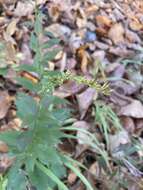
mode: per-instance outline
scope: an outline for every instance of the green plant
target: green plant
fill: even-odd
[[[101,157],[107,160],[106,165],[108,167],[107,163],[110,161],[109,169],[109,173],[104,166],[103,163],[99,163],[102,168],[104,168],[105,173],[107,174],[108,178],[106,182],[106,184],[108,180],[109,186],[109,190],[112,186],[113,189],[117,190],[120,188],[128,188],[129,183],[131,175],[137,177],[141,177],[143,174],[141,170],[140,172],[140,168],[142,160],[142,154],[143,148],[139,138],[131,137],[127,144],[123,144],[120,141],[118,147],[114,148],[114,150],[111,150],[110,144],[115,142],[109,140],[111,139],[109,137],[112,133],[117,137],[117,141],[121,138],[123,137],[121,135],[120,137],[116,134],[120,134],[120,132],[125,130],[120,123],[120,121],[118,117],[113,111],[109,105],[105,105],[105,103],[98,101],[96,101],[94,106],[93,109],[93,113],[95,116],[95,123],[98,124],[102,136],[103,136],[106,143],[106,150],[102,149],[105,153],[106,157],[104,157],[101,153]],[[110,169],[110,167],[113,163],[117,165],[116,166],[115,168]],[[124,173],[122,169],[124,167],[128,170]],[[140,183],[137,182],[137,186],[142,187]]]
[[[18,93],[16,100],[17,115],[22,121],[22,128],[18,131],[8,131],[0,134],[0,139],[8,144],[10,149],[9,156],[14,159],[13,165],[9,170],[7,174],[8,181],[6,189],[9,190],[25,190],[33,185],[39,190],[53,190],[56,186],[60,190],[68,190],[68,188],[60,179],[66,177],[66,168],[73,170],[89,190],[93,190],[92,186],[89,183],[76,167],[73,166],[73,161],[63,154],[58,150],[58,145],[62,138],[66,138],[68,137],[73,138],[75,137],[65,134],[61,128],[64,124],[65,120],[70,117],[70,112],[67,108],[66,101],[52,95],[53,90],[67,80],[73,80],[79,83],[84,83],[84,84],[97,89],[107,95],[109,91],[108,83],[102,85],[94,80],[89,80],[81,76],[76,76],[69,72],[49,71],[47,68],[47,62],[53,59],[59,50],[53,49],[53,45],[57,44],[60,41],[51,34],[51,33],[43,31],[42,24],[42,15],[36,8],[36,17],[34,29],[31,35],[30,46],[34,54],[34,63],[31,65],[20,65],[15,67],[16,71],[22,76],[17,77],[18,82],[26,88],[30,92],[26,93]],[[47,36],[48,40],[45,44],[41,43],[41,39],[43,34]],[[32,73],[36,73],[36,77],[32,77]],[[26,76],[31,76],[31,80]],[[26,75],[22,75],[23,71]],[[76,164],[80,164],[77,161]]]
[[[107,145],[107,149],[109,149],[109,134],[113,129],[118,131],[122,129],[122,127],[119,120],[117,116],[110,107],[111,106],[105,105],[106,104],[96,102],[95,105],[94,110],[95,108],[95,121],[98,125],[99,123],[100,130],[104,135],[104,137],[106,141]]]
[[[2,176],[1,174],[0,176],[0,190],[5,190],[6,188],[7,182],[7,178]]]

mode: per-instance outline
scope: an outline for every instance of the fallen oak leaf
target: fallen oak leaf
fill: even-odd
[[[113,25],[110,29],[108,33],[108,37],[114,42],[114,44],[118,45],[118,43],[124,42],[124,29],[121,23],[117,23]]]
[[[129,116],[135,118],[143,118],[143,106],[141,102],[137,100],[132,100],[132,101],[131,103],[127,105],[122,107],[119,112],[119,115],[125,116]]]
[[[16,26],[19,20],[20,19],[15,19],[11,21],[7,27],[6,31],[7,35],[8,35],[12,36],[15,32],[17,30],[17,26]]]
[[[21,17],[31,15],[34,10],[35,4],[33,1],[27,2],[23,3],[25,2],[20,2],[20,0],[17,4],[17,5],[14,11],[14,15],[18,17]]]
[[[83,73],[86,73],[87,71],[87,67],[90,61],[90,59],[89,55],[86,51],[85,49],[88,47],[84,46],[81,46],[77,51],[77,55],[81,62],[81,69]]]
[[[81,116],[81,119],[83,119],[89,107],[92,103],[93,99],[95,99],[97,97],[97,93],[95,89],[89,88],[87,89],[82,93],[77,95],[76,96],[78,103]]]
[[[7,144],[2,141],[0,141],[0,152],[3,153],[7,153],[8,151],[8,146],[6,145]]]
[[[134,31],[138,31],[143,29],[143,24],[139,23],[141,22],[135,21],[131,21],[129,24],[130,28]]]
[[[98,15],[97,17],[96,15],[96,21],[97,25],[101,27],[106,27],[104,26],[108,27],[111,27],[112,21],[107,17],[102,15]]]
[[[0,119],[3,119],[6,115],[8,111],[9,107],[10,109],[10,104],[11,100],[10,97],[6,91],[0,91]]]

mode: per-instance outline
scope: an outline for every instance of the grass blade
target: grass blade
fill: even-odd
[[[87,180],[81,173],[80,171],[71,164],[69,163],[65,163],[65,165],[75,173],[81,180],[87,188],[89,190],[95,190],[93,188]]]
[[[36,164],[38,168],[42,171],[50,178],[51,178],[51,180],[55,182],[59,187],[60,188],[63,190],[68,190],[68,188],[55,174],[50,170],[44,166],[44,165],[37,161]]]

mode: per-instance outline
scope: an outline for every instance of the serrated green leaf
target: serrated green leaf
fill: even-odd
[[[7,177],[5,176],[4,178],[1,174],[0,176],[0,190],[6,190],[7,182]]]
[[[60,50],[58,49],[54,49],[56,50],[48,51],[48,52],[44,54],[42,62],[45,63],[43,62],[52,61],[53,60]]]
[[[51,128],[45,127],[39,127],[37,131],[38,135],[38,140],[39,144],[41,144],[51,147],[49,146],[54,146],[59,143],[60,139],[61,138],[63,137],[63,133],[58,128],[54,126],[51,126]]]
[[[36,190],[46,190],[50,187],[52,189],[54,189],[55,185],[55,183],[51,181],[51,179],[43,172],[36,166],[35,165],[34,171],[29,174],[30,180],[33,186],[34,186],[38,189]]]
[[[31,130],[23,132],[18,136],[17,141],[17,147],[20,152],[26,151],[25,150],[30,143],[31,143],[33,135],[33,131]]]
[[[4,68],[0,68],[0,75],[5,77],[8,72],[8,68],[6,67]]]
[[[8,179],[7,190],[26,190],[27,182],[26,175],[25,177],[24,171],[23,171],[18,167],[20,166],[14,165],[10,170],[8,174]]]
[[[57,163],[52,163],[51,167],[50,167],[53,173],[55,173],[57,177],[61,179],[67,176],[65,175],[67,174],[65,166]]]
[[[46,94],[41,100],[40,103],[42,107],[48,107],[52,104],[55,106],[62,104],[63,105],[68,103],[68,101],[64,99],[60,98],[56,96]]]
[[[51,38],[55,38],[54,34],[53,33],[48,31],[45,31],[43,32],[45,36],[47,36]]]
[[[33,123],[34,123],[35,119],[36,116],[38,111],[38,107],[36,102],[32,97],[22,93],[19,93],[16,100],[17,111],[17,115],[25,122],[30,125]]]
[[[20,84],[26,88],[27,89],[31,91],[37,92],[38,90],[38,85],[27,79],[22,77],[17,77],[16,79],[19,83]]]
[[[59,43],[60,41],[60,39],[54,38],[52,39],[51,39],[46,42],[41,46],[43,49],[47,49],[50,48],[55,45]]]
[[[56,150],[56,148],[51,147],[44,145],[36,145],[38,146],[37,148],[39,149],[38,154],[40,155],[37,155],[39,160],[44,164],[48,165],[52,165],[57,163],[59,165],[61,164],[61,160],[59,155],[58,154]]]
[[[6,143],[11,147],[15,147],[17,143],[17,139],[18,137],[21,133],[22,132],[14,131],[8,131],[0,133],[0,140],[4,141]]]
[[[43,29],[42,24],[42,20],[43,14],[41,12],[37,12],[39,13],[36,15],[35,25],[34,26],[34,30],[36,34],[37,35],[42,34]]]
[[[67,186],[54,174],[51,170],[47,168],[39,162],[36,163],[36,164],[38,168],[50,178],[51,178],[51,180],[57,184],[59,188],[61,188],[63,190],[68,190]]]
[[[36,51],[38,47],[38,39],[36,35],[35,36],[34,32],[31,33],[30,42],[30,47],[33,51],[37,52]]]
[[[22,71],[33,72],[37,72],[37,70],[34,64],[31,65],[27,64],[21,64],[16,68],[18,71]]]
[[[70,110],[65,108],[61,108],[63,109],[56,109],[52,111],[52,115],[59,121],[59,123],[63,124],[64,121],[70,117]]]
[[[33,155],[29,155],[29,157],[27,157],[26,161],[25,159],[25,167],[27,172],[29,173],[34,172],[34,168],[36,160],[36,156],[34,154]],[[31,152],[31,154],[32,154],[32,153]]]
[[[89,190],[94,190],[92,186],[91,185],[87,180],[82,174],[79,170],[70,163],[65,163],[65,165],[75,173],[81,180],[87,188]]]

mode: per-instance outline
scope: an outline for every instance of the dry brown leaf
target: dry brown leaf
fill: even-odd
[[[117,62],[113,62],[115,63],[108,64],[105,71],[107,72],[105,73],[109,73],[108,74],[113,72],[120,64]]]
[[[43,4],[47,1],[45,0],[38,0],[36,1],[37,5]]]
[[[98,26],[103,27],[105,26],[110,27],[112,23],[112,22],[108,17],[100,15],[96,16],[96,21],[98,25]]]
[[[112,74],[112,77],[122,78],[125,73],[125,66],[121,64],[119,64],[115,69]]]
[[[78,132],[77,130],[77,135],[78,143],[81,145],[89,145],[91,141],[91,139],[86,133],[79,130]],[[74,127],[81,129],[87,130],[90,129],[91,125],[90,127],[90,124],[85,121],[78,121],[74,123],[73,126]]]
[[[90,61],[90,57],[88,53],[85,49],[86,49],[86,46],[81,46],[77,51],[77,55],[81,62],[81,69],[83,73],[87,73],[87,67]]]
[[[117,133],[113,135],[109,135],[110,149],[110,150],[113,154],[115,153],[113,153],[115,149],[119,147],[119,146],[124,144],[124,145],[129,143],[130,141],[130,139],[127,131],[125,130],[121,130],[123,131],[120,131]]]
[[[143,119],[137,119],[136,124],[136,128],[138,129],[142,129],[143,131]]]
[[[79,27],[77,28],[81,28],[86,27],[87,21],[88,20],[84,19],[78,17],[76,20],[76,25]]]
[[[137,100],[133,100],[131,103],[126,106],[124,106],[120,109],[119,114],[119,115],[128,116],[135,118],[143,118],[143,106],[141,102]]]
[[[139,31],[139,30],[143,29],[143,24],[142,24],[139,22],[135,21],[131,21],[129,24],[130,28],[135,31]]]
[[[96,93],[95,89],[87,88],[89,89],[87,89],[83,92],[80,94],[76,95],[76,96],[78,103],[81,116],[81,119],[84,117],[89,107],[92,103],[93,99],[95,99],[97,96],[97,91]]]
[[[99,36],[103,37],[107,37],[108,32],[109,31],[105,29],[100,27],[98,27],[96,28],[96,32]]]
[[[94,162],[90,167],[89,169],[90,173],[98,178],[99,178],[100,174],[101,170],[100,172],[100,167],[98,163],[99,162]]]
[[[78,28],[81,28],[86,27],[87,23],[87,18],[84,11],[82,10],[84,9],[79,8],[77,12],[76,21],[76,26],[77,24]]]
[[[111,27],[111,28],[108,33],[108,37],[116,44],[118,44],[122,42],[124,42],[124,29],[121,23],[117,23],[115,24]]]
[[[73,184],[74,184],[77,178],[77,175],[75,173],[71,172],[70,174],[69,172],[68,179],[68,183],[72,185]]]
[[[85,11],[87,16],[88,16],[96,12],[99,8],[98,6],[94,4],[95,5],[89,5],[86,9]]]
[[[104,61],[105,55],[105,51],[101,50],[96,50],[92,55],[93,58],[96,63],[96,61],[103,62]]]
[[[15,32],[17,29],[16,24],[17,26],[18,19],[15,19],[11,21],[7,27],[6,31],[7,35],[8,35],[12,36]]]
[[[2,156],[4,157],[1,157],[0,162],[0,173],[4,173],[12,164],[14,160],[13,158],[11,159],[6,156]]]
[[[84,85],[82,84],[80,85],[73,81],[69,81],[67,82],[62,85],[57,89],[54,91],[53,95],[63,98],[68,97],[72,95],[77,93],[83,89]]]
[[[8,146],[2,141],[0,141],[0,152],[3,153],[7,153],[8,151]]]
[[[63,54],[61,61],[60,59],[60,70],[63,71],[65,70],[67,61],[67,55],[64,51]]]
[[[142,42],[141,41],[137,33],[133,32],[129,30],[126,30],[125,33],[126,38],[130,41],[129,42],[133,43],[137,42],[138,43]]]
[[[8,128],[16,130],[20,130],[21,124],[22,126],[22,121],[18,118],[16,118],[14,119],[8,123]]]
[[[33,63],[32,54],[29,46],[28,43],[22,43],[21,48],[21,52],[22,54],[20,63],[23,64],[32,64]]]
[[[29,1],[25,2],[20,2],[19,0],[15,9],[14,14],[14,15],[20,17],[24,16],[28,16],[28,15],[32,14],[32,13],[34,10],[35,6],[35,2],[32,1],[28,2]]]
[[[6,115],[10,106],[10,100],[11,102],[10,97],[6,91],[0,91],[0,119],[3,119]]]
[[[130,117],[122,116],[120,119],[120,120],[122,124],[123,128],[127,130],[129,134],[133,134],[133,133],[135,129],[135,125],[133,119]]]
[[[7,22],[7,18],[3,17],[5,16],[0,16],[0,27],[1,27]]]
[[[135,85],[138,89],[142,86],[143,82],[143,74],[139,71],[137,71],[133,69],[132,70],[128,70],[127,73],[128,79],[135,84]]]
[[[106,50],[110,47],[108,45],[99,41],[95,41],[94,43],[96,46],[98,48],[102,50]]]
[[[119,99],[121,98],[122,99],[126,100],[126,102],[129,102],[127,104],[131,102],[132,100],[133,99],[125,95],[130,95],[135,94],[138,90],[139,88],[132,82],[130,81],[118,80],[116,81],[111,85],[112,87],[112,89],[113,87],[115,91],[113,91],[113,94],[116,94]]]
[[[60,10],[63,11],[70,11],[71,7],[72,7],[71,2],[71,0],[62,0],[62,2],[61,4],[61,0],[52,0],[51,3],[51,4],[55,6],[59,6]]]
[[[54,5],[52,6],[48,9],[49,15],[53,22],[55,22],[59,19],[61,12],[60,7],[61,9],[60,5]]]
[[[119,47],[112,47],[109,49],[109,53],[111,53],[117,56],[121,56],[119,57],[124,58],[131,57],[131,58],[135,56],[136,52],[135,54],[135,51],[127,49],[126,47],[121,47],[123,48]]]
[[[45,30],[50,32],[53,33],[53,34],[55,37],[59,37],[70,36],[71,32],[70,28],[65,25],[59,24],[60,23],[55,23],[51,25],[46,28],[45,29]]]
[[[7,42],[6,45],[6,50],[7,58],[6,56],[7,60],[7,64],[13,64],[16,60],[16,50],[14,46],[11,42]]]
[[[13,4],[18,0],[0,0],[0,3],[7,4],[8,5]]]
[[[83,56],[81,62],[81,70],[83,73],[87,73],[87,68],[89,61],[88,57],[89,57],[87,52],[85,51],[83,54]]]

